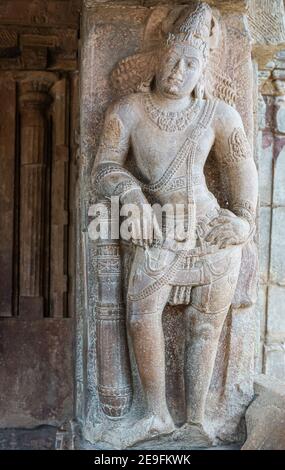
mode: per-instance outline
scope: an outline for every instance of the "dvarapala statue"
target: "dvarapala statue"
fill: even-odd
[[[180,225],[180,217],[174,218],[174,230],[165,234],[166,219],[160,226],[162,237],[154,237],[151,229],[145,230],[142,236],[133,235],[132,243],[136,246],[129,279],[127,298],[127,327],[147,405],[147,414],[132,430],[133,442],[143,441],[159,435],[182,432],[207,443],[208,435],[203,425],[206,401],[214,366],[220,334],[235,292],[240,270],[242,248],[254,233],[258,190],[256,168],[240,115],[233,107],[218,99],[213,99],[205,86],[204,79],[208,58],[215,39],[215,24],[211,7],[201,2],[195,9],[183,10],[157,54],[156,72],[149,92],[133,93],[110,106],[107,112],[103,131],[92,174],[94,187],[99,194],[106,197],[119,196],[121,204],[135,203],[140,208],[153,202],[159,204],[185,207],[183,224],[184,236],[178,235],[175,229]],[[175,428],[166,403],[165,382],[165,348],[161,314],[167,304],[185,306],[186,329],[185,385],[187,409],[187,421],[179,431]],[[221,208],[216,198],[208,189],[204,174],[205,163],[213,146],[226,185],[229,204],[228,208]],[[130,148],[132,149],[134,173],[126,169],[125,163]],[[138,221],[145,226],[149,221],[145,220]]]

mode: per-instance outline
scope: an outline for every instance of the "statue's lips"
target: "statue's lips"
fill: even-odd
[[[178,86],[182,84],[183,82],[184,81],[173,77],[169,77],[171,78],[167,78],[169,79],[167,80],[170,85],[176,85]]]

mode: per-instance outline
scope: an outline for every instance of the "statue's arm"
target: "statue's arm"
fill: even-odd
[[[134,243],[144,245],[151,244],[153,239],[152,226],[153,215],[152,209],[141,188],[138,180],[124,167],[130,146],[132,127],[136,121],[136,113],[133,108],[134,104],[127,101],[122,101],[111,106],[107,111],[98,150],[95,158],[91,176],[92,190],[101,198],[119,197],[121,205],[125,205],[126,211],[129,204],[135,205],[136,211],[133,220],[137,226],[130,235]],[[150,229],[143,232],[142,227],[146,225],[145,219],[149,215]]]
[[[124,167],[130,145],[131,127],[132,123],[131,121],[132,113],[128,105],[123,102],[119,102],[110,106],[106,113],[103,128],[97,153],[95,158],[91,176],[92,186],[98,195],[105,197],[119,196],[122,202],[128,202],[127,194],[132,191],[141,193],[139,184],[135,177],[128,171]],[[129,200],[133,201],[133,197]]]
[[[227,197],[229,204],[230,213],[225,211],[224,216],[221,216],[215,221],[214,226],[207,238],[210,243],[217,244],[222,248],[228,245],[244,243],[254,231],[255,225],[256,210],[258,197],[258,178],[256,166],[253,157],[251,148],[247,139],[241,117],[237,111],[227,104],[220,101],[215,119],[215,152],[227,192]],[[230,217],[231,212],[237,217]]]
[[[253,158],[252,151],[245,133],[241,117],[237,111],[231,107],[223,103],[218,111],[217,122],[216,144],[215,142],[216,155],[222,171],[222,176],[225,180],[228,193],[229,209],[238,216],[247,220],[251,225],[254,224],[258,197],[258,176],[256,166]]]

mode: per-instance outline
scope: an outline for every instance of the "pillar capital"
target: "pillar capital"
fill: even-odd
[[[50,93],[50,89],[57,79],[56,75],[52,73],[32,73],[27,77],[19,81],[19,86],[20,96],[19,100],[21,109],[32,108],[44,108],[48,106],[52,101],[52,97]]]

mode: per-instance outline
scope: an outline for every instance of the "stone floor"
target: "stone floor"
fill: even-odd
[[[50,426],[41,426],[33,429],[0,429],[0,450],[54,450],[56,447],[57,428]],[[177,450],[177,441],[175,444],[170,442],[165,442],[157,444],[153,443],[152,445],[147,444],[134,449],[157,450]],[[77,441],[75,447],[79,450],[111,450],[109,446],[95,446],[86,441]],[[239,450],[242,446],[239,444],[232,444],[230,445],[224,445],[203,449],[204,450]],[[182,443],[179,447],[179,450],[196,450],[196,448]]]
[[[216,446],[205,448],[197,447],[186,442],[180,442],[176,441],[174,442],[170,439],[160,440],[161,441],[153,440],[141,445],[132,447],[130,450],[149,450],[153,451],[158,450],[160,451],[165,450],[169,451],[172,450],[206,450],[240,450],[242,446],[242,443],[222,444]],[[95,445],[85,440],[78,441],[77,439],[76,444],[76,448],[83,450],[113,450],[108,444]]]

